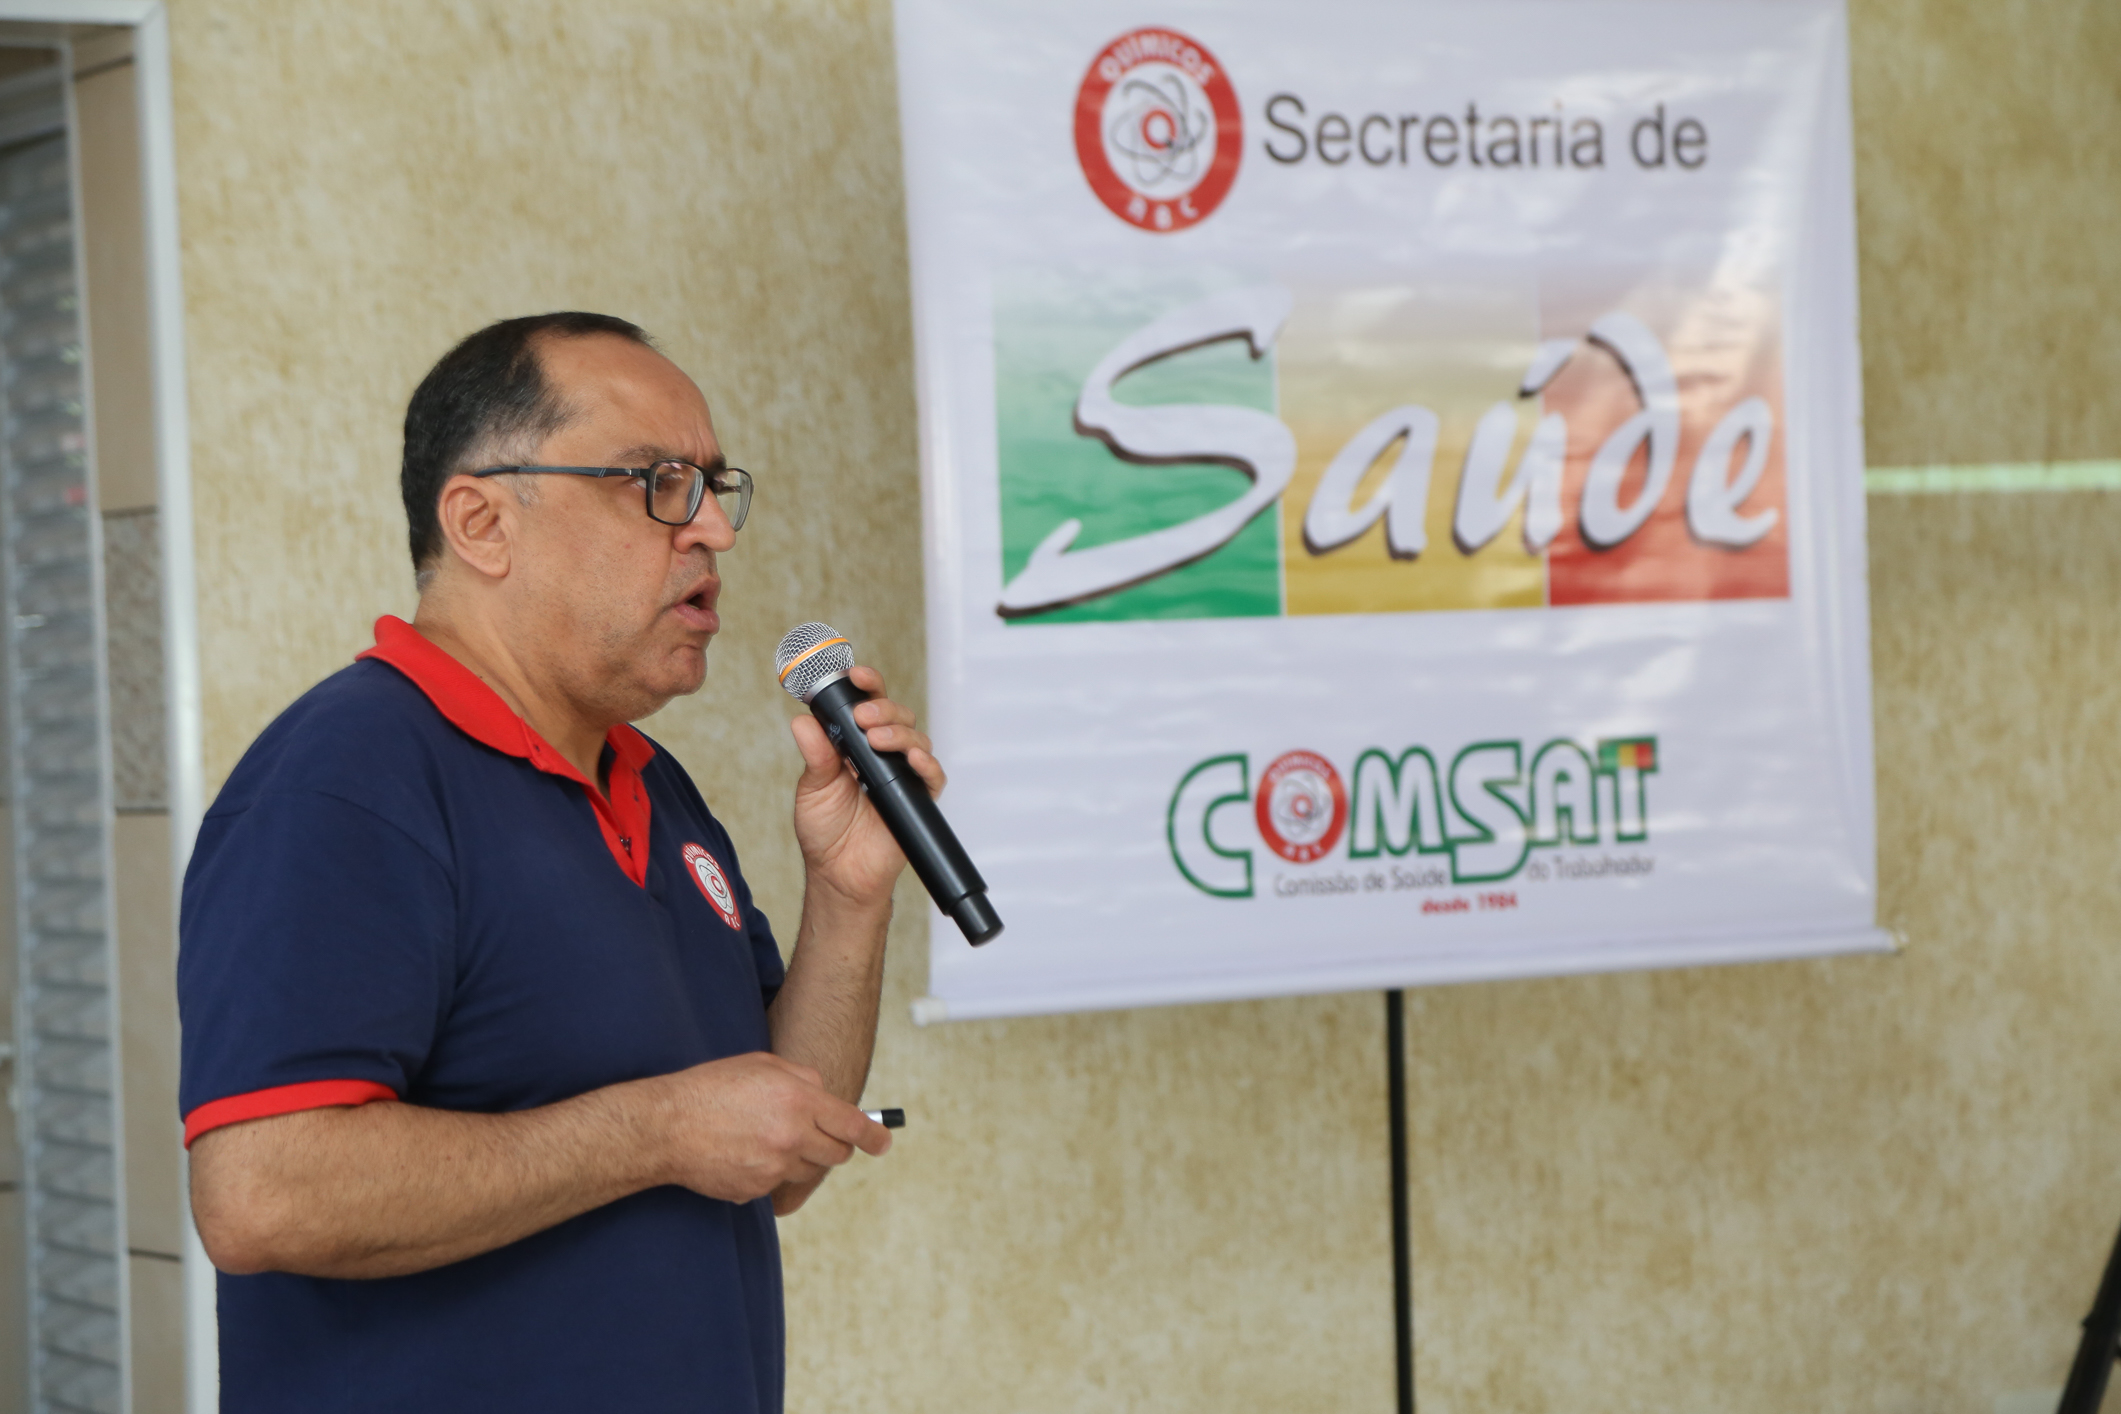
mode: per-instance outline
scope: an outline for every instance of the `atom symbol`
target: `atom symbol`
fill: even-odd
[[[1284,838],[1295,844],[1313,843],[1325,834],[1333,820],[1333,801],[1328,784],[1313,772],[1300,770],[1291,773],[1276,783],[1269,801],[1269,812],[1276,827]]]
[[[1183,81],[1173,73],[1157,81],[1130,77],[1120,88],[1108,132],[1109,148],[1132,165],[1132,186],[1150,191],[1167,183],[1190,185],[1199,169],[1199,149],[1209,136],[1212,115],[1192,106]]]

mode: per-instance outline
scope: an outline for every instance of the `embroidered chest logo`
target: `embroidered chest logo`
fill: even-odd
[[[682,854],[688,869],[703,894],[725,923],[734,928],[742,928],[739,911],[729,881],[713,856],[699,844],[687,842],[683,847]]]

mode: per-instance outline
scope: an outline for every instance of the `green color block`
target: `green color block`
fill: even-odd
[[[1071,517],[1084,524],[1071,549],[1082,549],[1168,528],[1243,496],[1250,483],[1243,471],[1209,462],[1145,466],[1120,459],[1101,438],[1077,432],[1073,412],[1085,379],[1099,360],[1131,333],[1178,307],[1230,287],[1234,280],[1023,271],[997,279],[994,308],[998,463],[1004,582],[1022,570],[1035,546]],[[1085,602],[1011,620],[1016,625],[1275,615],[1281,614],[1280,530],[1277,509],[1270,506],[1221,548],[1193,563]],[[1123,376],[1114,394],[1128,404],[1213,403],[1276,411],[1272,352],[1255,360],[1241,338],[1188,349]]]

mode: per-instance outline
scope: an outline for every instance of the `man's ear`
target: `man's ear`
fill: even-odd
[[[494,579],[506,578],[511,566],[514,535],[521,506],[512,493],[494,478],[480,479],[462,473],[448,479],[436,503],[439,526],[449,551],[479,574]]]

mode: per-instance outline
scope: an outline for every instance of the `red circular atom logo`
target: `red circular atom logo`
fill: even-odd
[[[1255,815],[1261,838],[1277,855],[1293,863],[1309,863],[1322,857],[1334,847],[1345,828],[1349,807],[1343,781],[1330,761],[1309,751],[1290,751],[1275,759],[1262,774],[1255,801]]]
[[[712,854],[696,843],[687,842],[683,847],[682,856],[701,892],[725,923],[734,929],[742,926],[738,906],[726,877]]]
[[[1234,184],[1242,152],[1242,120],[1238,99],[1218,60],[1200,44],[1177,31],[1152,27],[1134,30],[1109,43],[1093,61],[1082,82],[1076,103],[1075,140],[1080,164],[1093,191],[1112,212],[1131,225],[1156,233],[1184,230],[1209,216]]]

